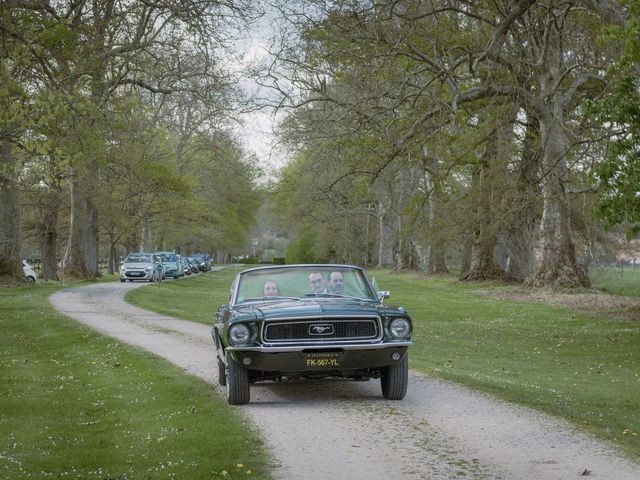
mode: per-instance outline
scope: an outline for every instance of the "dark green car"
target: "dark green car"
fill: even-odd
[[[219,383],[227,388],[227,396],[229,404],[247,404],[250,399],[250,383],[267,380],[336,377],[359,379],[380,378],[383,396],[388,399],[399,400],[405,397],[408,381],[408,347],[413,345],[411,319],[403,307],[386,306],[382,302],[389,292],[376,292],[361,268],[347,265],[292,265],[255,268],[241,272],[236,277],[231,288],[229,304],[222,305],[216,314],[216,321],[212,333],[217,353]]]

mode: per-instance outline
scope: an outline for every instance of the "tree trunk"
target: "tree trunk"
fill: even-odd
[[[537,272],[531,283],[535,286],[549,286],[560,287],[589,286],[589,279],[577,265],[576,254],[571,229],[569,199],[567,191],[569,173],[565,156],[568,148],[569,142],[563,127],[563,118],[561,102],[556,100],[552,114],[540,117],[540,125],[543,150],[543,164],[545,171],[543,186],[543,212],[540,229],[542,252],[541,261]]]
[[[478,179],[472,183],[476,186],[477,202],[478,206],[476,212],[476,227],[477,235],[475,243],[477,253],[474,267],[461,279],[468,280],[483,280],[503,277],[503,270],[495,262],[494,252],[497,244],[497,228],[495,216],[496,203],[495,180],[496,170],[499,164],[498,153],[499,134],[493,134],[488,139],[478,167],[474,174]]]
[[[590,282],[583,270],[578,267],[574,242],[572,236],[568,190],[569,182],[569,172],[566,159],[570,143],[565,128],[565,111],[574,99],[568,92],[561,89],[570,67],[566,64],[566,53],[563,49],[563,34],[551,18],[547,23],[547,33],[545,52],[540,57],[542,64],[538,72],[537,99],[535,106],[539,122],[542,148],[543,182],[543,210],[540,228],[541,258],[537,272],[529,283],[538,286],[567,287],[588,286]]]
[[[65,270],[65,275],[68,275],[79,278],[93,278],[95,269],[91,267],[88,261],[88,248],[92,217],[90,211],[87,180],[79,174],[78,168],[75,168],[72,177],[70,188],[70,203],[71,207],[70,216],[70,232],[67,249],[63,263]]]
[[[382,201],[378,201],[378,208],[379,234],[378,263],[377,268],[389,267],[393,267],[393,255],[394,233],[393,226],[389,218],[390,215],[387,208],[384,205]]]
[[[472,266],[473,244],[473,237],[471,233],[467,232],[464,237],[460,272],[461,278],[463,278],[470,273]]]
[[[140,246],[138,247],[138,251],[155,251],[152,245],[152,241],[151,228],[147,222],[144,222],[142,229],[142,235],[140,241]]]
[[[542,156],[539,138],[539,125],[537,119],[530,116],[527,124],[516,186],[511,203],[511,219],[507,234],[506,245],[509,257],[506,278],[517,281],[522,282],[531,277],[535,271],[535,258],[534,254],[535,228],[539,221],[539,209],[538,200],[540,196],[539,176]]]
[[[370,240],[370,223],[371,215],[368,213],[366,213],[365,217],[365,229],[364,248],[362,254],[361,260],[363,266],[368,267],[370,263],[371,254],[370,253],[371,249]]]
[[[397,246],[395,254],[395,270],[403,270],[412,267],[411,243],[403,237],[401,218],[396,215],[396,231],[399,232]]]
[[[57,273],[57,246],[58,236],[57,227],[61,198],[61,192],[54,190],[45,195],[42,201],[43,203],[42,220],[38,227],[38,234],[40,242],[42,261],[42,276],[45,281],[51,280],[59,280]]]
[[[3,140],[0,144],[0,276],[5,276],[18,281],[24,281],[24,274],[22,270],[22,263],[21,250],[22,244],[21,215],[17,184],[17,162],[10,142]]]
[[[87,266],[89,269],[93,278],[101,277],[101,273],[99,270],[99,221],[98,210],[94,207],[93,200],[90,196],[87,200],[88,218],[90,223],[87,232]]]
[[[426,181],[429,194],[428,199],[429,212],[428,214],[429,236],[429,245],[427,251],[427,274],[448,273],[448,270],[445,259],[446,251],[446,244],[442,238],[439,231],[440,199],[440,195],[436,183],[439,179],[437,173],[438,169],[437,160],[433,162],[432,171],[426,171]],[[433,171],[436,171],[435,175]]]
[[[108,274],[113,275],[118,269],[117,246],[117,240],[113,234],[109,234],[109,246],[108,269]]]

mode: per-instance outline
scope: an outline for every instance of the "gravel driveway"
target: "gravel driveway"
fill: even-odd
[[[359,382],[339,380],[309,381],[255,384],[251,388],[251,404],[240,407],[263,432],[276,463],[272,476],[276,479],[367,479],[505,479],[566,480],[585,474],[594,479],[636,480],[640,479],[640,466],[617,455],[611,448],[572,428],[564,422],[524,408],[514,406],[450,383],[432,379],[411,371],[407,397],[399,403],[382,399],[378,381]],[[215,386],[221,396],[225,389],[217,386],[215,356],[209,326],[155,314],[125,303],[124,296],[131,289],[143,285],[117,282],[65,289],[50,297],[52,304],[61,312],[105,334],[155,353]]]

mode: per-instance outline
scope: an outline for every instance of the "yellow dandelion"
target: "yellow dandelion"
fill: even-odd
[[[242,464],[238,464],[237,463],[236,468],[240,469],[244,468],[244,465]]]
[[[252,474],[252,470],[249,469],[245,471],[246,475],[250,475]]]

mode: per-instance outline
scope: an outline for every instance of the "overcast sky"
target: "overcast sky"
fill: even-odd
[[[247,151],[256,155],[264,172],[269,178],[273,178],[277,170],[286,164],[287,159],[282,149],[277,148],[274,132],[275,122],[272,111],[262,110],[241,115],[242,126],[237,127],[238,135]],[[268,14],[255,22],[252,28],[245,37],[238,40],[235,44],[239,57],[233,68],[241,71],[255,64],[269,61],[269,43],[274,34],[274,20],[272,15]],[[265,90],[260,88],[254,81],[245,77],[241,82],[241,87],[248,93],[258,94],[263,97],[268,94]]]

